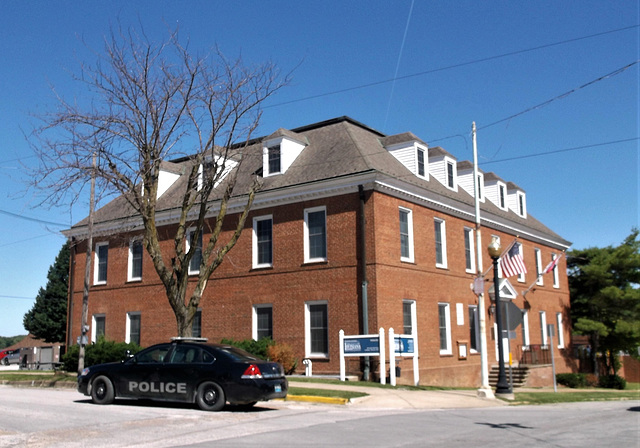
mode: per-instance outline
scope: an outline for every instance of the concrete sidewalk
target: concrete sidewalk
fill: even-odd
[[[348,385],[348,382],[343,385],[301,382],[296,382],[295,379],[289,379],[289,387],[340,390],[345,390],[366,393],[367,396],[353,399],[349,402],[349,406],[361,408],[394,409],[442,409],[494,407],[509,406],[503,400],[480,398],[475,390],[418,391],[399,388],[384,388]],[[305,401],[316,401],[310,396],[291,396],[292,400],[301,399]],[[332,402],[322,399],[317,402]]]

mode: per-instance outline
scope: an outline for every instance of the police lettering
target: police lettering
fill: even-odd
[[[182,394],[186,393],[186,389],[187,387],[186,383],[174,383],[170,382],[166,383],[146,382],[135,382],[131,381],[129,384],[129,392],[138,392],[145,393],[149,392],[156,393],[168,393],[173,394],[175,393]]]

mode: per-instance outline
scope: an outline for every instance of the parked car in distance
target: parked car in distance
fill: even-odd
[[[7,366],[11,364],[18,364],[20,361],[20,349],[8,350],[5,349],[0,352],[0,362]]]
[[[174,338],[171,342],[154,345],[119,363],[102,364],[85,368],[78,377],[78,391],[88,396],[97,404],[110,404],[117,398],[132,398],[195,403],[204,411],[219,411],[227,404],[253,406],[256,402],[287,397],[288,383],[281,364],[260,359],[234,346],[208,343],[203,338]]]

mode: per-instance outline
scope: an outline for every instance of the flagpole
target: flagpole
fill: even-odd
[[[565,255],[563,251],[561,254],[556,257],[556,259],[552,260],[545,268],[536,278],[532,284],[524,291],[522,293],[523,297],[526,298],[526,294],[535,286],[541,277],[547,273],[552,271],[557,265],[561,258],[561,257]]]
[[[476,255],[477,262],[476,270],[479,276],[477,279],[483,284],[482,291],[478,291],[474,289],[478,295],[478,312],[480,340],[481,370],[481,386],[477,392],[478,397],[491,398],[496,398],[489,384],[487,344],[485,315],[484,292],[484,274],[482,272],[482,252],[480,207],[479,202],[478,165],[476,134],[476,125],[474,121],[472,124],[473,160],[473,174],[475,213]]]

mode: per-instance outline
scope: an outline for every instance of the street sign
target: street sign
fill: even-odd
[[[502,315],[504,329],[512,331],[517,329],[522,323],[523,319],[522,314],[522,310],[516,305],[511,301],[502,303],[504,312]]]

